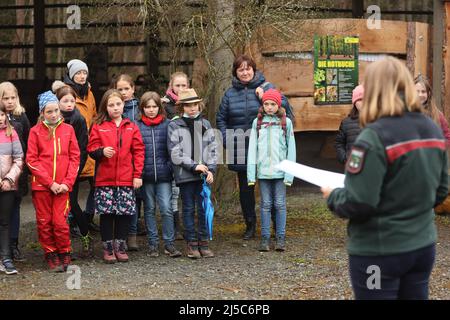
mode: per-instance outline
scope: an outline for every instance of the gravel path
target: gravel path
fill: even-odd
[[[225,213],[218,212],[215,219],[214,239],[210,245],[216,254],[216,258],[193,261],[185,257],[173,259],[163,255],[157,258],[151,258],[146,255],[146,236],[138,237],[141,251],[130,253],[130,262],[106,266],[102,261],[99,235],[95,235],[95,259],[77,260],[73,263],[81,269],[81,289],[71,290],[65,285],[71,274],[54,274],[47,271],[37,239],[32,208],[28,202],[24,204],[21,234],[23,249],[28,261],[16,264],[20,273],[16,276],[0,275],[0,299],[210,299],[352,299],[352,293],[348,276],[345,246],[345,223],[330,214],[320,194],[308,191],[291,190],[288,198],[287,251],[283,253],[272,251],[263,254],[257,251],[258,239],[244,242],[240,239],[244,229],[237,207]],[[450,216],[439,216],[437,220],[439,231],[439,241],[436,265],[431,280],[430,299],[450,299]],[[177,246],[184,249],[184,241],[176,241]],[[78,249],[79,241],[74,239],[74,249]]]

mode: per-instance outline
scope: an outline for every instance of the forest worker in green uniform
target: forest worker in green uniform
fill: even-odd
[[[435,256],[436,231],[433,208],[445,199],[448,189],[447,160],[445,141],[441,129],[428,117],[422,113],[420,105],[411,75],[406,67],[396,58],[389,57],[373,63],[367,69],[364,81],[365,93],[360,121],[363,129],[351,150],[346,166],[345,187],[334,189],[323,187],[322,191],[330,209],[339,217],[348,219],[348,247],[350,276],[354,294],[356,299],[427,299],[429,278],[433,267]]]

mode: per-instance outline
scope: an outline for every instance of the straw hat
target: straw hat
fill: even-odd
[[[198,102],[202,101],[202,99],[198,97],[198,96],[195,90],[191,88],[192,89],[187,89],[179,92],[178,97],[179,98],[176,104],[178,105],[181,104]]]

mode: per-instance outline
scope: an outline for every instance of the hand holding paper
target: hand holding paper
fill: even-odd
[[[284,160],[274,167],[277,169],[293,175],[298,178],[318,186],[321,187],[340,188],[344,188],[344,183],[345,175],[337,173],[324,170],[318,169],[300,164],[288,160]]]

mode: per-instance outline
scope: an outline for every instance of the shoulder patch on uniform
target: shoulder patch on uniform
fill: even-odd
[[[364,162],[367,150],[365,148],[358,146],[353,146],[352,148],[346,164],[346,171],[347,171],[352,174],[358,174],[362,169],[364,165]]]

